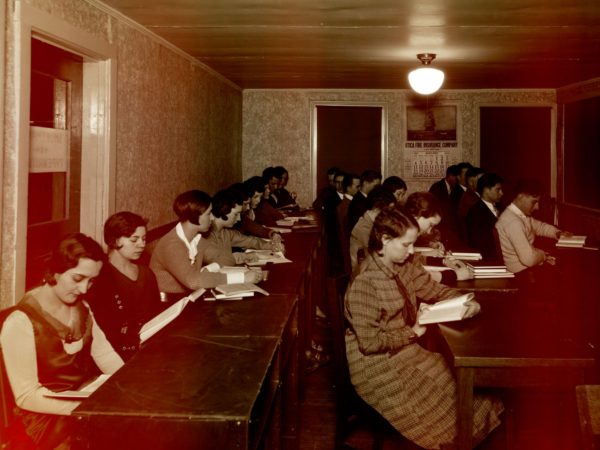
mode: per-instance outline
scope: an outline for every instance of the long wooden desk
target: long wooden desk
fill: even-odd
[[[585,342],[578,342],[561,332],[560,325],[552,319],[524,306],[520,298],[502,297],[494,299],[488,298],[481,301],[482,311],[478,316],[467,320],[439,325],[442,351],[455,371],[458,385],[458,436],[460,449],[472,449],[473,387],[573,386],[583,383],[586,370],[594,366],[594,356],[592,350]]]
[[[81,425],[74,445],[79,448],[118,449],[150,448],[155,449],[184,449],[211,448],[218,449],[298,448],[299,401],[304,350],[309,340],[306,330],[312,320],[312,307],[315,295],[320,295],[323,290],[313,284],[317,282],[320,262],[320,229],[284,235],[287,256],[294,263],[266,266],[270,278],[260,285],[271,294],[237,301],[205,301],[201,299],[189,305],[178,318],[146,343],[139,353],[73,412]]]

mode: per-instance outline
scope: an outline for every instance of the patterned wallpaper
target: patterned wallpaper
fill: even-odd
[[[244,178],[261,173],[266,166],[284,165],[290,173],[289,189],[297,192],[301,205],[309,205],[313,198],[312,186],[315,175],[311,169],[311,109],[315,103],[338,102],[352,104],[366,103],[383,105],[387,113],[387,147],[386,176],[397,175],[407,180],[410,191],[427,190],[434,179],[410,179],[405,172],[406,155],[404,145],[406,140],[405,117],[407,105],[422,105],[423,99],[416,99],[410,91],[298,90],[245,90],[243,94],[243,152],[242,165]],[[450,153],[456,161],[467,161],[477,164],[479,160],[478,149],[478,110],[480,105],[517,105],[556,104],[555,90],[529,90],[521,91],[508,90],[504,91],[443,91],[429,100],[432,104],[457,105],[457,130],[458,148]]]
[[[242,93],[235,86],[164,45],[149,34],[95,6],[93,1],[71,0],[20,0],[28,5],[115,45],[117,50],[116,210],[133,210],[150,219],[150,228],[175,220],[171,205],[176,195],[185,190],[197,188],[211,193],[242,177]],[[2,253],[0,281],[0,305],[11,305],[16,288],[13,274],[17,253],[22,250],[15,247],[17,207],[16,184],[18,152],[16,142],[18,96],[14,88],[17,70],[14,57],[16,51],[15,2],[7,2],[5,43],[6,53],[5,95],[4,138]]]

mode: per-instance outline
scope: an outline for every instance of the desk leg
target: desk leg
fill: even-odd
[[[457,403],[458,423],[458,448],[462,450],[472,450],[473,409],[473,392],[474,370],[471,368],[457,368],[456,373],[457,377],[458,399]]]

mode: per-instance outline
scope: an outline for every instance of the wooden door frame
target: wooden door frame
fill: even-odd
[[[31,48],[31,39],[35,38],[83,57],[82,166],[80,230],[101,242],[103,221],[115,208],[115,160],[116,138],[117,50],[115,45],[75,27],[57,18],[21,2],[15,2],[15,70],[16,115],[18,122],[16,133],[17,157],[16,180],[16,214],[14,223],[16,251],[13,268],[13,290],[16,300],[23,295],[25,283],[25,251],[27,240],[27,208],[29,153],[29,127]]]
[[[388,104],[385,102],[363,102],[341,101],[310,101],[310,138],[311,154],[310,158],[311,176],[311,194],[313,199],[317,197],[317,190],[318,178],[324,174],[319,174],[317,168],[318,147],[317,142],[317,107],[322,106],[365,107],[374,107],[381,108],[381,166],[380,170],[384,179],[387,177],[388,159],[388,112],[387,114]]]
[[[503,108],[501,107],[514,108],[522,107],[531,108],[550,108],[551,119],[550,127],[550,196],[557,199],[557,147],[556,143],[557,129],[557,103],[551,103],[489,103],[483,102],[475,104],[477,112],[476,118],[477,122],[476,131],[476,151],[474,165],[479,166],[481,151],[480,147],[481,117],[481,108],[486,107]]]

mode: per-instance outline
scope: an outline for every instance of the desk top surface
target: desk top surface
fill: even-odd
[[[478,316],[458,322],[451,322],[439,325],[439,331],[449,355],[452,359],[455,367],[537,367],[541,366],[568,367],[593,367],[593,351],[586,342],[577,338],[565,335],[562,331],[558,318],[553,317],[541,308],[524,305],[518,297],[501,297],[493,299],[486,299],[480,302],[482,309]]]

